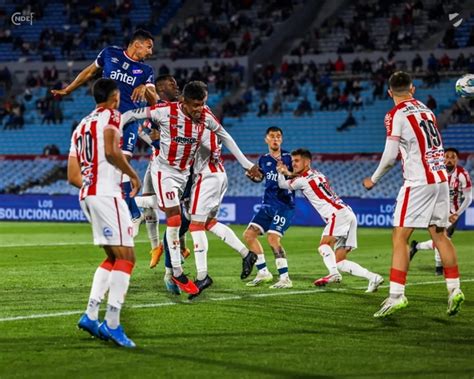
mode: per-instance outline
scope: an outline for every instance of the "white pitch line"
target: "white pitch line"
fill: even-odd
[[[9,243],[0,245],[0,248],[19,247],[45,247],[64,246],[85,245],[90,245],[94,247],[93,242],[89,242],[79,241],[77,242],[68,242],[36,243],[8,244]],[[148,240],[136,240],[135,243],[144,243],[149,242]]]
[[[337,288],[325,290],[321,289],[306,290],[302,290],[266,293],[237,295],[233,296],[227,296],[216,298],[209,298],[199,301],[199,303],[214,301],[220,301],[239,300],[253,298],[259,298],[279,296],[300,295],[317,293],[338,292],[343,292],[353,290],[362,290],[366,288],[366,286],[362,287],[342,288]],[[0,322],[47,318],[49,318],[81,314],[85,311],[68,311],[45,314],[37,314],[0,318]],[[175,302],[167,301],[169,302],[130,305],[128,308],[135,309],[164,307],[169,306],[179,305],[181,302]],[[405,286],[419,286],[435,284],[444,284],[444,281],[436,280],[438,281],[433,281],[409,283]],[[474,282],[474,279],[465,279],[461,282]],[[383,285],[378,288],[386,288],[390,285]]]

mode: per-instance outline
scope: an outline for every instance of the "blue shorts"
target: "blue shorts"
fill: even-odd
[[[283,236],[285,232],[289,227],[294,215],[295,209],[283,207],[281,208],[275,208],[268,206],[262,205],[258,212],[253,217],[249,224],[255,226],[260,230],[262,234],[268,232],[279,234],[281,236]]]
[[[137,142],[138,136],[139,123],[137,122],[132,122],[125,125],[124,126],[122,140],[122,151],[130,153],[128,154],[133,156],[133,152]]]

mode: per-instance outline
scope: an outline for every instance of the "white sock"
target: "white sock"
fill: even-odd
[[[276,261],[276,266],[280,275],[280,280],[288,279],[289,277],[288,270],[288,266],[287,259],[285,258],[277,258]]]
[[[442,263],[441,257],[439,253],[439,251],[436,247],[435,249],[435,255],[434,253],[435,263],[436,267],[441,267],[443,266]]]
[[[230,227],[219,222],[214,225],[208,230],[217,236],[224,242],[229,246],[240,254],[244,258],[247,256],[249,251],[236,235]]]
[[[116,329],[120,324],[120,311],[125,300],[125,296],[128,290],[133,263],[125,260],[116,260],[114,267],[110,275],[110,286],[105,319],[109,328]]]
[[[166,237],[169,250],[170,254],[171,262],[173,269],[173,276],[179,276],[182,274],[181,259],[181,255],[179,237],[179,226],[175,227],[171,226],[167,226],[166,233]]]
[[[192,231],[191,234],[193,240],[194,248],[194,253],[197,272],[197,280],[203,280],[207,275],[207,261],[208,241],[205,230],[199,230],[197,231]]]
[[[145,217],[146,226],[148,237],[150,241],[152,249],[158,247],[160,242],[159,237],[159,220],[154,209],[148,208],[144,208],[143,213]]]
[[[390,297],[397,298],[403,295],[404,295],[405,287],[405,285],[401,284],[396,282],[390,281],[390,286],[389,291]]]
[[[257,254],[257,259],[256,264],[255,264],[259,272],[263,274],[267,274],[269,272],[267,268],[264,254],[263,253],[261,254]]]
[[[323,259],[323,261],[328,270],[330,275],[337,274],[339,273],[337,267],[336,259],[335,254],[331,247],[326,244],[324,244],[319,246],[318,250]]]
[[[450,294],[453,290],[461,288],[460,287],[460,278],[447,278],[445,279],[448,291]]]
[[[339,271],[345,272],[355,276],[366,278],[369,281],[375,278],[375,274],[369,271],[365,268],[359,265],[358,263],[344,259],[336,264]]]
[[[426,241],[417,243],[416,248],[419,250],[432,250],[433,248],[433,241],[431,240]]]
[[[87,306],[86,313],[91,320],[98,320],[99,308],[102,301],[106,293],[109,288],[109,283],[110,275],[111,271],[100,266],[96,270],[94,276],[88,304]]]
[[[152,195],[148,196],[137,196],[135,197],[135,201],[138,207],[143,208],[158,209],[158,206],[157,199],[156,195]]]

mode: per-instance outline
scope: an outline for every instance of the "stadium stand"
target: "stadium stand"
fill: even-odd
[[[383,186],[376,186],[372,191],[368,192],[361,185],[362,179],[369,173],[374,171],[378,163],[378,156],[370,157],[355,156],[353,160],[345,160],[339,159],[329,160],[317,154],[312,165],[330,178],[331,184],[337,193],[343,197],[378,198],[395,198],[402,183],[402,177],[401,168],[399,164],[383,178]],[[24,187],[29,183],[31,184],[19,192],[26,194],[45,194],[54,195],[63,194],[78,195],[78,190],[68,184],[66,180],[60,179],[47,184],[32,184],[48,177],[52,170],[60,168],[65,169],[66,161],[51,160],[44,158],[32,160],[0,160],[1,184],[0,192],[5,192],[7,188]],[[225,165],[230,184],[226,196],[262,196],[264,188],[263,184],[255,184],[246,178],[240,165],[235,160],[226,159]],[[142,178],[144,176],[148,163],[148,159],[142,158],[131,162]],[[460,164],[466,167],[470,172],[471,176],[474,176],[474,157],[469,157],[467,161],[461,161]]]
[[[11,159],[0,159],[0,193],[10,192],[14,192],[19,189],[46,179],[59,169],[66,167],[66,161],[54,160],[46,158],[38,158],[33,160]]]
[[[385,132],[382,124],[383,116],[394,105],[386,95],[386,79],[395,68],[411,68],[416,77],[417,98],[433,107],[438,117],[445,145],[454,146],[465,152],[474,152],[473,103],[459,101],[454,92],[454,80],[463,72],[474,71],[474,56],[470,51],[454,48],[473,46],[474,17],[467,18],[460,27],[441,36],[437,45],[455,49],[421,56],[411,52],[409,60],[400,60],[392,53],[376,58],[343,53],[384,48],[391,30],[398,49],[412,49],[424,37],[437,31],[435,11],[440,2],[427,1],[395,5],[390,13],[386,12],[381,1],[362,1],[338,8],[337,17],[328,16],[317,36],[317,48],[299,48],[301,40],[290,46],[301,61],[293,62],[284,56],[272,61],[276,64],[248,64],[236,59],[211,61],[195,59],[186,64],[172,65],[170,61],[150,60],[156,74],[173,73],[182,87],[188,80],[203,80],[209,84],[208,106],[217,110],[222,107],[224,124],[246,154],[257,154],[267,151],[262,137],[267,126],[276,125],[285,130],[284,146],[288,149],[304,146],[316,154],[337,153],[354,154],[354,161],[321,161],[316,165],[333,180],[335,189],[343,196],[393,197],[400,182],[400,170],[394,170],[387,178],[387,186],[367,193],[359,186],[360,178],[375,167],[376,160],[360,157],[361,153],[378,153],[384,148]],[[44,60],[85,59],[83,66],[95,58],[101,47],[114,43],[119,44],[138,25],[158,33],[164,28],[157,42],[156,54],[161,57],[183,58],[248,56],[270,41],[282,23],[291,18],[305,2],[247,1],[214,0],[191,3],[180,0],[146,1],[106,1],[91,9],[87,3],[54,0],[29,4],[26,10],[37,12],[37,19],[31,28],[0,29],[0,60]],[[79,89],[71,96],[55,102],[50,95],[50,87],[62,87],[62,80],[69,81],[76,74],[49,62],[18,75],[17,67],[6,64],[0,72],[0,96],[4,98],[0,110],[0,154],[19,154],[68,153],[71,130],[94,106],[88,85]],[[59,163],[45,170],[41,168],[37,177],[28,176],[21,182],[3,182],[0,191],[22,191],[26,193],[75,193],[60,176],[54,181],[45,180]],[[229,160],[226,164],[231,183],[228,195],[260,195],[262,187],[246,181],[236,163]],[[317,52],[341,52],[339,59],[311,62],[306,54]],[[207,20],[198,13],[191,17],[181,17],[178,11],[191,6],[201,8]],[[148,159],[139,159],[133,163],[144,173]],[[1,6],[4,15],[14,12],[17,6],[9,4]],[[408,29],[412,38],[398,39]],[[364,45],[364,38],[376,43],[372,46]],[[63,49],[71,41],[71,49]],[[77,14],[87,15],[79,20]],[[352,36],[347,42],[344,34]],[[351,49],[345,50],[349,42]]]

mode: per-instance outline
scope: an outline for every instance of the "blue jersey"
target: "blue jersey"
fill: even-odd
[[[125,50],[116,46],[111,46],[103,49],[97,57],[95,64],[103,69],[103,77],[113,79],[118,85],[120,92],[120,102],[119,111],[123,113],[129,110],[135,109],[141,106],[140,102],[132,103],[131,96],[135,88],[143,84],[148,85],[154,85],[154,75],[152,67],[140,61],[134,60],[127,55]]]
[[[274,207],[286,207],[291,209],[295,208],[295,196],[294,191],[279,188],[278,183],[278,172],[276,168],[278,161],[268,153],[259,158],[258,163],[259,168],[263,171],[265,180],[265,190],[262,204]],[[287,166],[290,171],[292,171],[292,162],[290,153],[281,150],[281,161]]]

